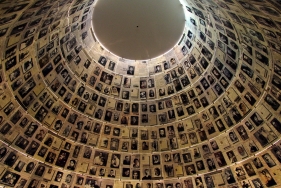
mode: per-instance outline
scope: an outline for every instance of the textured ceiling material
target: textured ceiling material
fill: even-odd
[[[177,0],[129,0],[101,0],[96,3],[93,12],[93,25],[96,36],[104,47],[117,56],[128,59],[137,60],[151,59],[161,55],[173,48],[179,40],[183,32],[185,21],[185,17],[182,4]]]
[[[281,2],[270,0],[249,1],[233,0],[182,0],[178,8],[184,11],[185,18],[184,29],[180,28],[177,38],[183,33],[182,39],[168,52],[156,58],[147,61],[123,59],[102,48],[93,34],[93,16],[103,0],[46,0],[42,1],[0,0],[0,91],[0,185],[19,188],[85,188],[238,188],[281,187],[280,165],[281,161],[280,137],[281,133],[280,107],[281,95],[281,45],[280,18]],[[133,19],[131,23],[136,30],[143,28],[140,20],[137,25]],[[135,1],[121,2],[125,8]],[[164,41],[148,42],[152,45],[159,44]],[[150,2],[140,1],[152,6]],[[162,6],[163,1],[159,2],[158,7]]]

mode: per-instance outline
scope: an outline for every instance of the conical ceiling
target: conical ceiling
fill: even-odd
[[[246,188],[281,187],[280,169],[281,157],[280,139],[281,129],[280,117],[281,59],[281,24],[280,20],[281,2],[270,0],[249,1],[235,0],[180,0],[185,19],[184,29],[180,31],[175,45],[171,44],[169,51],[157,57],[146,60],[131,60],[140,58],[118,56],[98,40],[94,27],[95,8],[102,1],[86,0],[36,1],[14,0],[0,0],[0,49],[1,55],[0,114],[0,184],[6,187],[49,188],[80,188],[84,187],[105,188],[230,188],[239,187]],[[129,6],[124,1],[122,6]],[[160,41],[156,45],[164,43]]]

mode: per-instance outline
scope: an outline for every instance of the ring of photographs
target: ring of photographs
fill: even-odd
[[[279,1],[257,1],[249,3],[239,0],[209,1],[181,1],[186,15],[186,26],[181,41],[169,52],[160,57],[144,61],[138,61],[119,58],[104,50],[96,40],[91,27],[92,10],[95,4],[94,0],[56,1],[9,2],[2,0],[0,6],[6,7],[0,10],[0,45],[3,52],[1,58],[0,133],[1,137],[0,156],[0,183],[14,187],[71,187],[145,187],[215,187],[219,186],[236,187],[269,187],[281,184],[278,166],[281,162],[280,134],[281,130],[280,116],[281,50],[280,15],[281,5]]]

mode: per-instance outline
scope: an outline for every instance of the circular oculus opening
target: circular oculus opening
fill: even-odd
[[[183,8],[179,0],[129,0],[101,0],[97,2],[93,12],[93,27],[96,38],[98,39],[102,46],[112,53],[118,56],[126,59],[139,60],[152,59],[165,53],[174,47],[180,39],[185,25],[185,17]]]

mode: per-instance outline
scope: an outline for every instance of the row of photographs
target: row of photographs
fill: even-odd
[[[234,101],[230,100],[229,97],[223,97],[220,104],[216,104],[219,106],[213,106],[207,111],[202,111],[212,102],[205,97],[199,98],[201,99],[195,98],[195,94],[193,90],[187,92],[183,92],[180,94],[168,99],[155,102],[127,102],[118,100],[111,98],[106,98],[106,96],[100,96],[97,94],[93,94],[90,100],[78,100],[79,94],[70,101],[69,94],[62,100],[66,103],[77,109],[81,112],[90,115],[95,118],[104,120],[108,122],[119,122],[125,125],[131,124],[132,125],[146,124],[150,120],[148,113],[159,114],[158,122],[162,124],[164,123],[175,120],[176,117],[181,118],[195,114],[197,112],[202,112],[203,121],[205,121],[211,118],[215,119],[227,111],[231,112],[236,111],[237,116],[244,116],[258,100],[242,86],[238,79],[236,82],[237,89],[241,92],[246,91],[242,100],[239,97],[235,98],[231,97]],[[33,89],[37,84],[32,77],[24,86],[20,88],[18,92],[25,98],[21,101],[19,97],[15,96],[25,109],[31,110],[35,112],[38,111],[37,119],[42,122],[48,111],[51,110],[54,114],[58,114],[62,109],[63,103],[57,101],[57,98],[52,96],[50,91],[46,90],[42,93],[40,92],[44,89],[36,87],[33,91]],[[267,95],[265,101],[272,109],[276,111],[280,105],[271,95]],[[230,95],[228,96],[238,96],[237,92],[231,88],[229,91]],[[239,101],[237,108],[229,108],[233,103]],[[237,123],[241,118],[232,117]],[[87,91],[83,96],[90,95]],[[128,116],[132,116],[129,122]],[[257,92],[253,94],[260,96]],[[36,101],[36,96],[40,97]],[[138,114],[143,114],[140,118]],[[251,92],[255,92],[254,88]],[[65,110],[62,112],[67,113]]]
[[[245,122],[245,127],[241,125],[215,138],[221,138],[219,143],[214,140],[208,142],[206,131],[199,127],[194,130],[188,129],[188,125],[180,123],[176,126],[172,125],[167,126],[135,128],[129,129],[126,127],[121,128],[114,125],[102,124],[96,123],[79,121],[72,125],[65,125],[60,134],[69,138],[65,140],[44,128],[40,128],[37,123],[30,121],[31,117],[19,115],[20,111],[16,111],[7,116],[12,123],[6,122],[3,121],[5,112],[3,114],[2,119],[1,134],[5,140],[19,149],[32,156],[37,155],[47,162],[50,157],[51,164],[53,163],[59,151],[70,150],[75,157],[82,149],[80,145],[76,146],[73,142],[78,142],[82,145],[84,144],[92,146],[97,146],[103,150],[117,151],[122,152],[138,152],[142,153],[159,152],[163,152],[167,150],[177,150],[180,148],[187,148],[191,145],[199,145],[200,157],[204,157],[205,154],[209,155],[217,151],[221,151],[225,150],[224,154],[229,158],[228,164],[241,160],[259,151],[262,147],[266,147],[278,138],[278,134],[274,133],[276,131],[280,132],[280,121],[274,117],[272,120],[270,115],[267,119],[271,119],[269,124],[264,123],[268,120],[261,118],[260,113],[254,113],[249,120]],[[87,147],[84,150],[84,158],[93,159],[92,148]],[[208,134],[212,135],[216,130],[212,126],[208,128]],[[237,151],[231,151],[227,150],[232,146],[237,147]],[[91,123],[93,127],[93,134],[86,131],[91,127]],[[55,148],[57,152],[51,151],[47,154],[49,148]],[[20,134],[13,130],[23,130],[24,134]],[[266,114],[265,108],[261,110]],[[61,123],[56,120],[56,125]],[[12,122],[19,125],[13,126]],[[42,142],[41,148],[38,142]],[[240,144],[245,142],[244,147]],[[10,103],[3,110],[10,106]],[[253,131],[256,127],[257,131]],[[103,135],[100,137],[96,135]],[[254,140],[254,142],[249,141]]]
[[[74,184],[82,186],[89,181],[84,179],[90,178],[96,181],[90,182],[100,184],[105,182],[110,179],[127,180],[131,180],[135,183],[140,180],[144,183],[160,182],[164,179],[165,182],[173,182],[175,177],[192,176],[190,184],[194,184],[192,180],[194,178],[196,186],[199,182],[195,179],[200,179],[204,177],[205,181],[209,177],[214,180],[210,186],[232,184],[240,182],[241,184],[250,179],[261,179],[260,183],[269,187],[276,185],[281,180],[277,178],[279,173],[278,168],[281,158],[280,154],[281,150],[279,146],[272,146],[269,152],[263,153],[239,164],[232,165],[230,168],[225,165],[218,167],[216,165],[211,157],[205,157],[206,164],[201,160],[186,165],[181,163],[173,162],[164,165],[160,165],[160,156],[155,154],[143,155],[122,155],[122,160],[119,154],[113,154],[111,158],[110,167],[101,165],[102,160],[108,157],[106,153],[98,152],[94,160],[97,164],[92,166],[86,162],[79,162],[75,160],[70,160],[67,169],[55,168],[47,163],[41,163],[30,159],[4,144],[0,147],[1,154],[1,182],[9,186],[15,186],[20,178],[25,180],[24,184],[28,182],[25,178],[30,177],[40,181],[41,179],[51,183],[58,185],[65,183],[69,185]],[[62,153],[57,161],[59,163],[64,158],[66,153]],[[223,162],[223,158],[217,156],[216,160]],[[170,155],[167,153],[164,160],[171,160],[166,156]],[[75,168],[79,169],[76,173],[72,172]],[[174,153],[173,158],[178,158]],[[212,182],[206,181],[206,185]],[[178,185],[181,185],[187,182],[182,182]],[[152,160],[153,165],[148,163]],[[208,170],[204,171],[206,167]],[[120,167],[120,169],[115,169]]]
[[[77,121],[77,131],[73,131],[72,134],[70,134],[69,126],[66,126],[63,132],[69,132],[67,133],[62,133],[62,135],[66,136],[70,135],[71,139],[76,141],[78,138],[78,140],[84,140],[84,138],[82,139],[83,134],[87,141],[88,136],[87,132],[82,133],[81,130],[81,139],[78,135],[80,134],[79,131],[83,126],[84,123]],[[264,121],[263,120],[258,113],[254,113],[251,117],[249,122],[248,123],[249,125],[245,124],[249,130],[250,130],[254,129],[250,125],[254,123],[254,125],[258,127],[258,126],[262,125]],[[188,134],[180,134],[180,132],[179,131],[179,136],[181,135],[180,139],[182,143],[183,141],[188,142],[187,136],[189,138],[189,142],[192,144],[197,144],[199,140],[197,135],[196,133]],[[15,111],[15,112],[10,121],[14,123],[21,122],[18,124],[22,127],[26,127],[23,125],[27,125],[27,123],[21,123],[23,122],[27,122],[26,120],[27,118],[22,117],[22,113],[21,115],[20,111]],[[153,139],[157,138],[157,133],[161,138],[160,134],[164,133],[165,136],[166,128],[161,129],[157,130],[151,131],[150,136],[151,134],[151,139]],[[12,112],[15,108],[10,103],[9,105],[7,101],[2,103],[3,104],[8,104],[4,109],[4,112],[8,112],[4,115],[12,115],[11,111]],[[119,131],[115,127],[116,131],[111,132],[111,126],[105,126],[104,129],[104,134],[107,135],[113,134],[113,136],[118,136],[113,132],[120,132],[120,128]],[[8,123],[4,123],[1,130],[2,134],[6,134],[10,131],[12,126]],[[266,138],[272,132],[270,128],[266,130],[262,130],[258,131],[254,134],[258,139],[260,136],[259,132],[267,132]],[[201,130],[198,134],[201,141],[207,140],[206,139],[206,132]],[[264,138],[262,142],[259,138],[258,140],[262,146],[264,146],[275,139],[265,140]],[[275,130],[276,128],[279,132],[278,125],[279,124],[280,124],[277,119],[277,121],[273,121],[271,122]],[[194,121],[195,127],[199,129],[203,127],[200,122],[199,120]],[[54,123],[54,128],[58,126],[57,131],[62,125],[62,121],[56,121],[55,125]],[[174,130],[173,126],[169,126],[168,128],[167,126],[167,132],[174,132]],[[212,130],[212,126],[208,129],[208,133],[215,132],[216,128],[213,127],[214,132],[210,130]],[[35,131],[32,131],[26,135],[33,136],[36,130],[35,128]],[[34,130],[34,127],[31,123],[32,126],[28,126],[25,132],[29,132],[28,131],[30,127]],[[100,133],[96,127],[93,130],[94,133]],[[239,133],[241,137],[243,131],[240,131]],[[68,120],[72,119],[74,119],[69,116]],[[217,128],[219,128],[219,124],[217,124]],[[22,118],[22,121],[19,121],[20,118]],[[92,130],[88,128],[85,130],[89,129],[90,132]],[[273,138],[276,138],[276,134],[275,137],[273,134]],[[89,124],[88,127],[92,127]],[[80,143],[85,143],[85,141],[84,141]],[[73,121],[68,121],[69,123]],[[192,139],[194,141],[191,141],[191,137]],[[171,144],[172,142],[174,140],[171,140]],[[74,124],[76,118],[73,123]],[[179,126],[177,129],[179,130]],[[65,131],[65,130],[69,130],[69,131]],[[132,133],[134,129],[133,128]],[[133,135],[132,138],[134,138]],[[36,128],[38,127],[37,125]],[[147,136],[148,138],[148,133]]]
[[[144,129],[151,130],[151,135],[146,137],[152,139],[171,137],[172,138],[176,136],[180,139],[178,142],[194,145],[201,141],[213,138],[218,134],[232,128],[236,122],[237,125],[244,117],[248,116],[245,122],[245,126],[235,127],[240,135],[253,131],[255,127],[259,127],[272,117],[272,114],[266,105],[261,105],[263,113],[258,112],[240,111],[237,110],[235,103],[242,104],[235,101],[234,102],[230,101],[227,106],[222,105],[217,108],[213,105],[208,112],[184,120],[173,125],[164,125],[162,120],[160,128],[150,127]],[[57,110],[53,108],[50,112],[43,110],[47,108],[42,107],[35,110],[29,110],[30,115],[34,117],[38,121],[44,123],[47,127],[63,136],[68,137],[75,141],[80,140],[85,137],[86,141],[81,142],[87,143],[87,139],[92,133],[97,134],[111,135],[119,137],[122,131],[127,137],[136,138],[139,136],[132,136],[129,130],[125,131],[121,126],[128,125],[124,119],[131,118],[131,131],[136,129],[135,134],[138,135],[138,131],[144,128],[136,127],[139,117],[137,114],[132,116],[124,114],[120,121],[121,125],[111,123],[106,123],[103,127],[101,121],[94,122],[90,119],[86,121],[84,116],[74,111],[66,107],[64,109],[61,105],[61,109]],[[37,129],[31,124],[27,126],[30,118],[25,116],[23,110],[19,109],[16,101],[11,101],[11,98],[4,94],[1,100],[3,112],[2,119],[10,119],[11,123],[3,123],[1,130],[2,134],[6,134],[13,128],[12,124],[16,124],[20,129],[24,129],[24,132],[28,132],[28,130],[32,125],[34,131],[26,135],[32,137]],[[143,123],[144,117],[148,118],[147,121],[157,117],[146,114],[142,114],[141,119]],[[276,120],[277,123],[271,123],[274,130],[281,131],[278,127],[279,122]],[[181,134],[187,131],[191,131],[196,129],[198,133],[186,134]],[[271,132],[271,128],[267,127],[267,132]],[[158,118],[163,117],[162,114],[158,114]],[[261,143],[264,146],[269,142]],[[156,122],[150,125],[155,125],[158,123]],[[171,140],[171,144],[173,141],[177,142],[176,140]],[[96,113],[100,112],[99,108]],[[47,102],[45,106],[49,106]],[[117,130],[118,134],[114,134]]]
[[[77,114],[66,109],[68,112],[62,111],[59,118],[55,118],[55,115],[49,114],[47,118],[43,123],[51,130],[63,136],[68,137],[75,141],[86,140],[81,143],[87,143],[87,140],[90,135],[97,134],[103,134],[105,135],[126,138],[137,138],[145,134],[147,139],[170,138],[176,137],[180,139],[182,143],[193,145],[198,143],[200,138],[200,142],[215,137],[219,134],[225,132],[228,128],[232,128],[234,124],[232,118],[226,115],[224,119],[220,119],[218,115],[215,118],[215,125],[212,119],[207,119],[203,118],[204,121],[200,118],[187,119],[183,121],[173,124],[163,125],[155,127],[136,127],[134,126],[130,127],[118,126],[106,123],[104,124],[98,121],[93,121]],[[39,131],[37,123],[33,123],[31,116],[26,116],[23,111],[14,106],[15,102],[3,101],[7,104],[1,117],[1,133],[6,136],[15,126],[23,130],[28,137],[33,137],[37,131]],[[263,110],[266,116],[262,115],[257,112],[251,113],[250,117],[244,121],[245,125],[235,126],[237,132],[233,131],[235,135],[243,136],[247,140],[249,132],[252,132],[256,127],[258,128],[263,124],[269,133],[272,128],[266,128],[265,123],[273,116],[264,106]],[[280,125],[279,121],[275,118],[276,120],[269,121],[274,130],[280,131],[279,125]],[[3,119],[10,119],[10,122],[4,123]],[[241,115],[240,119],[234,118],[239,123],[242,117]],[[186,134],[187,130],[191,133]],[[28,130],[32,128],[32,132]],[[269,142],[265,142],[264,146]],[[5,95],[1,97],[7,97]]]

